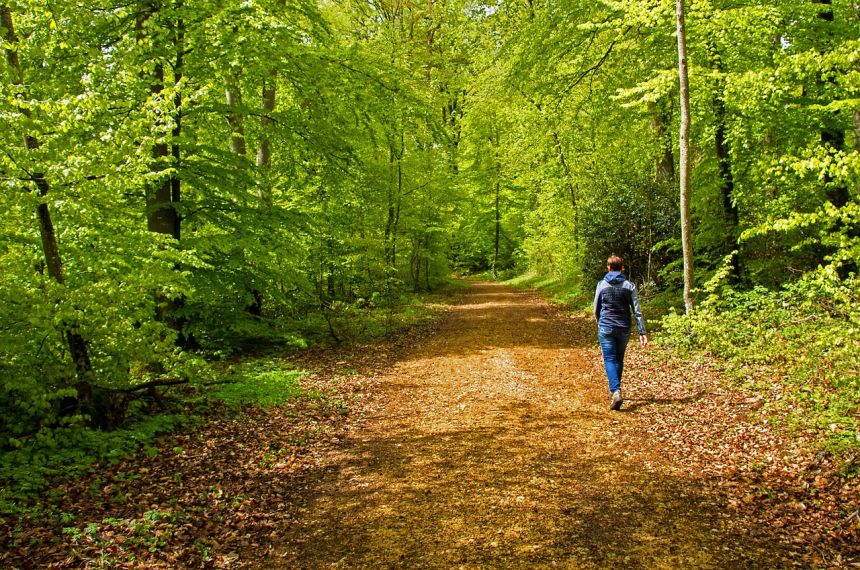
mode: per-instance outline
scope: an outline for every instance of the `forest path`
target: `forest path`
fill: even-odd
[[[417,343],[372,381],[375,387],[341,443],[324,451],[313,472],[307,474],[288,505],[290,524],[279,530],[266,556],[252,564],[260,568],[688,568],[779,567],[781,559],[771,545],[752,539],[725,514],[719,499],[699,490],[699,484],[660,456],[660,448],[646,436],[636,409],[648,402],[636,402],[635,377],[626,378],[625,408],[620,412],[607,411],[608,397],[592,324],[584,317],[566,317],[536,296],[494,284],[475,284],[445,318],[436,333]],[[635,359],[639,348],[631,346],[629,358]]]

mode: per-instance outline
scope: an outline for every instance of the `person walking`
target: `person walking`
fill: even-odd
[[[598,282],[595,293],[593,309],[594,317],[598,324],[598,338],[602,353],[611,397],[610,410],[619,410],[623,403],[621,392],[621,381],[626,348],[629,340],[631,327],[631,308],[635,318],[641,346],[645,347],[648,343],[648,337],[636,287],[623,273],[623,260],[614,254],[607,259],[607,274]]]

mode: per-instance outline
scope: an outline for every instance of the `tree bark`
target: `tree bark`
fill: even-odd
[[[676,7],[676,20],[678,51],[681,119],[679,142],[679,178],[681,231],[683,258],[684,291],[683,296],[686,311],[689,315],[694,309],[692,294],[692,290],[694,286],[693,257],[689,197],[689,149],[690,117],[689,87],[685,25],[685,0],[677,0]]]
[[[183,104],[180,86],[184,71],[184,51],[185,29],[184,21],[180,17],[177,22],[175,33],[176,45],[176,57],[174,65],[174,106],[175,112],[171,146],[172,164],[174,173],[171,177],[171,201],[174,214],[174,225],[172,234],[175,240],[179,240],[181,236],[181,215],[177,207],[181,202],[181,154],[180,136],[182,132]]]
[[[854,150],[860,151],[860,108],[854,108],[852,112],[853,126],[853,144]],[[853,23],[856,27],[860,22],[860,1],[855,0],[852,4],[854,9]],[[860,69],[860,61],[855,64],[856,68]]]
[[[664,100],[657,102],[652,102],[648,104],[648,110],[651,117],[651,129],[655,141],[659,147],[659,151],[655,163],[655,178],[658,183],[674,183],[675,173],[675,166],[673,152],[673,147],[669,127],[671,121],[666,110],[666,105]]]
[[[272,187],[270,178],[271,158],[271,134],[275,123],[272,117],[276,103],[276,92],[277,70],[273,69],[270,72],[270,77],[263,82],[261,108],[262,112],[261,125],[261,136],[256,155],[256,165],[262,176],[262,185],[258,192],[258,197],[264,204],[269,206],[273,204]]]
[[[825,119],[825,123],[820,133],[820,139],[822,146],[831,148],[836,151],[844,151],[846,147],[845,140],[845,133],[838,119],[838,111],[834,111],[831,116]],[[850,200],[850,192],[845,185],[832,186],[832,178],[828,173],[825,177],[825,182],[828,186],[827,193],[827,200],[837,208],[843,208]],[[812,0],[813,4],[821,5],[817,17],[831,26],[834,21],[834,14],[832,6],[832,0]],[[828,40],[827,44],[830,44],[830,33],[826,34]],[[829,49],[829,45],[824,48]]]
[[[170,236],[177,241],[181,239],[181,218],[178,207],[181,201],[181,168],[182,100],[180,85],[183,76],[185,27],[181,16],[168,25],[175,57],[171,64],[174,92],[172,102],[173,127],[170,132],[170,137],[155,143],[152,149],[152,169],[157,172],[172,168],[172,174],[148,186],[145,190],[147,229],[151,232]],[[194,341],[183,334],[183,320],[175,317],[175,311],[184,304],[184,297],[170,298],[157,294],[155,300],[155,318],[177,332],[177,345],[181,347],[194,346]],[[152,74],[150,92],[154,99],[164,94],[167,78],[164,60],[157,60]],[[137,38],[142,39],[146,20],[154,16],[161,8],[161,3],[151,1],[143,4],[137,20]],[[164,124],[154,125],[154,130],[162,132]],[[179,1],[175,8],[181,8]]]
[[[230,147],[233,152],[241,156],[247,155],[243,115],[240,109],[242,105],[242,94],[238,76],[240,72],[230,69],[227,73],[227,84],[225,90],[226,103],[229,109],[227,120],[231,130],[231,134]]]
[[[707,40],[707,47],[714,78],[712,87],[713,91],[712,107],[714,112],[715,129],[714,134],[715,151],[717,156],[725,234],[723,248],[723,255],[727,256],[740,249],[740,245],[738,241],[737,229],[739,225],[739,212],[734,200],[734,178],[732,168],[730,150],[727,135],[727,113],[725,103],[725,81],[723,76],[725,71],[722,58],[711,36]],[[737,281],[740,277],[740,262],[739,253],[731,257],[731,279]]]
[[[176,237],[179,233],[177,214],[172,201],[173,189],[173,177],[169,177],[158,183],[150,185],[146,192],[147,224],[148,231],[169,235]],[[170,151],[168,143],[164,141],[155,144],[152,151],[153,164],[155,168],[166,168],[168,164],[168,158]],[[159,62],[155,66],[153,82],[151,92],[153,96],[157,96],[163,92],[165,77],[163,63]]]
[[[396,270],[397,238],[401,205],[403,179],[402,162],[405,150],[405,142],[403,130],[399,134],[399,147],[397,147],[394,135],[389,138],[389,163],[392,179],[389,185],[386,224],[384,233],[385,251],[385,257],[389,267]]]
[[[497,176],[495,187],[495,225],[494,248],[494,255],[492,267],[493,279],[498,280],[498,261],[500,245],[500,231],[501,227],[500,220],[500,181]]]
[[[853,141],[855,150],[860,151],[860,109],[853,109]]]
[[[573,214],[573,220],[574,224],[573,233],[575,238],[579,237],[578,211],[577,198],[575,189],[571,181],[572,179],[569,166],[557,131],[553,130],[551,134],[556,150],[558,159],[563,171],[564,179],[564,184],[569,196]]]

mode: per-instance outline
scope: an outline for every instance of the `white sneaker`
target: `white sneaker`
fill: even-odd
[[[620,390],[616,390],[616,391],[612,393],[612,397],[610,405],[610,410],[619,410],[623,403],[623,401]]]

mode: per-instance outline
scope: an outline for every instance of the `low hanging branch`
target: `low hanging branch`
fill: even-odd
[[[169,378],[167,379],[162,379],[154,380],[133,386],[128,388],[114,389],[113,392],[130,394],[136,392],[147,390],[160,387],[166,387],[189,384],[190,380],[186,378]]]

